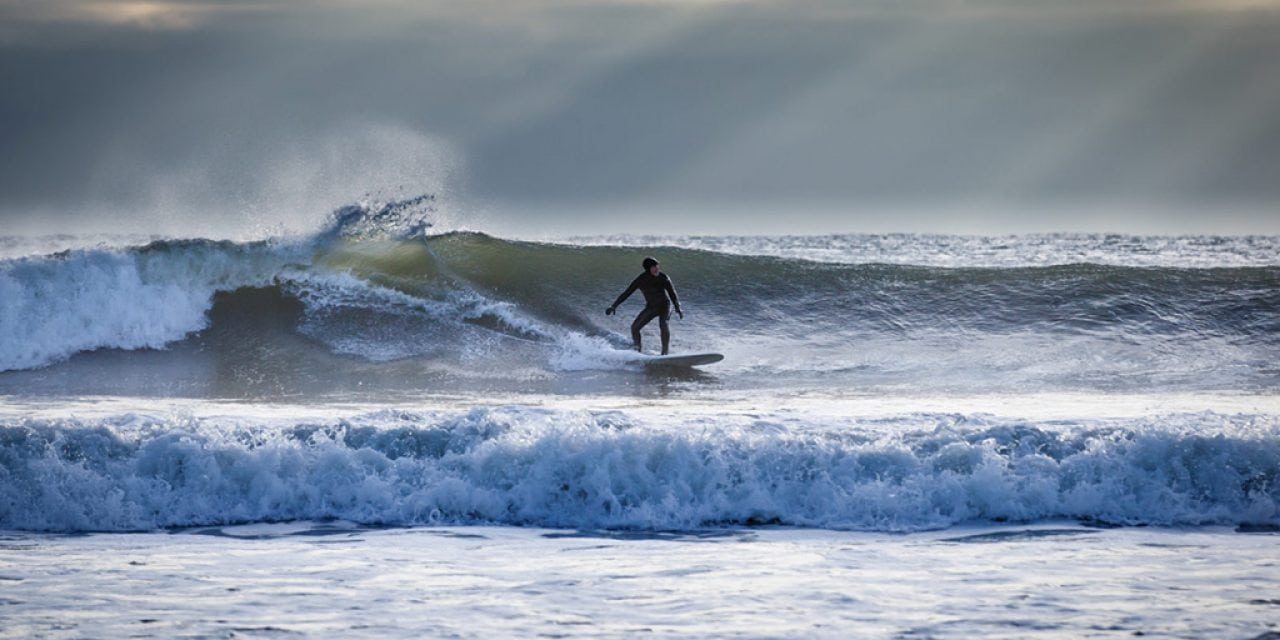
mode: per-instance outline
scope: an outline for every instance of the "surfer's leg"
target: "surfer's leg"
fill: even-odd
[[[631,326],[631,332],[633,340],[633,346],[636,351],[642,351],[641,329],[651,321],[657,314],[647,306],[637,315]]]
[[[670,339],[669,323],[670,309],[665,309],[658,315],[662,347],[662,355],[668,355]]]
[[[642,351],[641,344],[641,334],[640,332],[645,323],[642,321],[644,314],[643,312],[635,318],[631,326],[631,334],[633,341],[633,348],[637,351]]]

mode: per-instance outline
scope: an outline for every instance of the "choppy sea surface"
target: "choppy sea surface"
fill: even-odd
[[[604,237],[530,241],[469,232],[433,233],[409,202],[346,207],[313,235],[242,242],[189,238],[0,238],[0,619],[0,637],[635,637],[1260,637],[1280,629],[1280,322],[1280,237],[1010,236]],[[658,256],[681,297],[685,319],[672,319],[673,351],[723,352],[725,361],[697,369],[653,369],[629,350],[628,324],[643,304],[630,299],[613,318],[602,311],[637,273],[644,255]]]

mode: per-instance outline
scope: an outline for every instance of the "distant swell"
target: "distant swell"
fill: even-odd
[[[616,411],[580,412],[508,407],[447,414],[388,410],[343,420],[270,425],[130,415],[94,422],[21,420],[0,427],[0,529],[55,531],[123,531],[233,523],[335,518],[373,524],[495,523],[530,526],[658,530],[730,525],[774,524],[879,531],[936,529],[968,521],[1029,521],[1069,518],[1119,525],[1280,524],[1280,427],[1273,418],[1193,414],[1142,420],[1036,424],[977,416],[917,415],[882,420],[830,419],[816,430],[786,424],[786,418],[721,416],[713,427],[687,416],[684,423],[660,424]]]

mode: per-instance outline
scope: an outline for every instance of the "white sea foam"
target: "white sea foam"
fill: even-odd
[[[201,242],[151,250],[80,250],[41,257],[30,257],[0,261],[0,371],[39,367],[82,351],[108,347],[125,349],[158,348],[205,327],[214,292],[267,283],[293,257],[290,249],[260,248]]]
[[[601,337],[584,335],[579,333],[565,332],[557,341],[558,350],[551,356],[550,365],[556,370],[565,371],[615,370],[630,366],[638,366],[636,354],[632,351],[620,349],[616,345]]]
[[[0,528],[39,530],[132,530],[195,525],[333,518],[381,524],[488,523],[585,528],[684,529],[721,524],[775,523],[841,529],[903,531],[942,528],[968,521],[1032,521],[1069,517],[1128,524],[1280,523],[1280,424],[1274,416],[1231,416],[1203,413],[1131,418],[1031,422],[979,414],[913,414],[871,418],[791,413],[675,414],[660,416],[621,409],[582,411],[506,406],[456,411],[381,410],[340,419],[258,419],[126,414],[88,420],[6,419],[0,433]]]

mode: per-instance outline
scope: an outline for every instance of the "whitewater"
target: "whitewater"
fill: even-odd
[[[893,235],[515,238],[430,227],[431,197],[343,207],[315,234],[246,241],[125,236],[0,238],[0,619],[0,637],[634,637],[1263,637],[1280,632],[1280,394],[1280,237],[1152,237],[1076,234],[996,237]],[[657,255],[680,294],[686,317],[672,320],[673,350],[724,352],[722,363],[688,370],[646,370],[628,352],[632,299],[612,318],[602,311],[635,275],[644,256]]]

